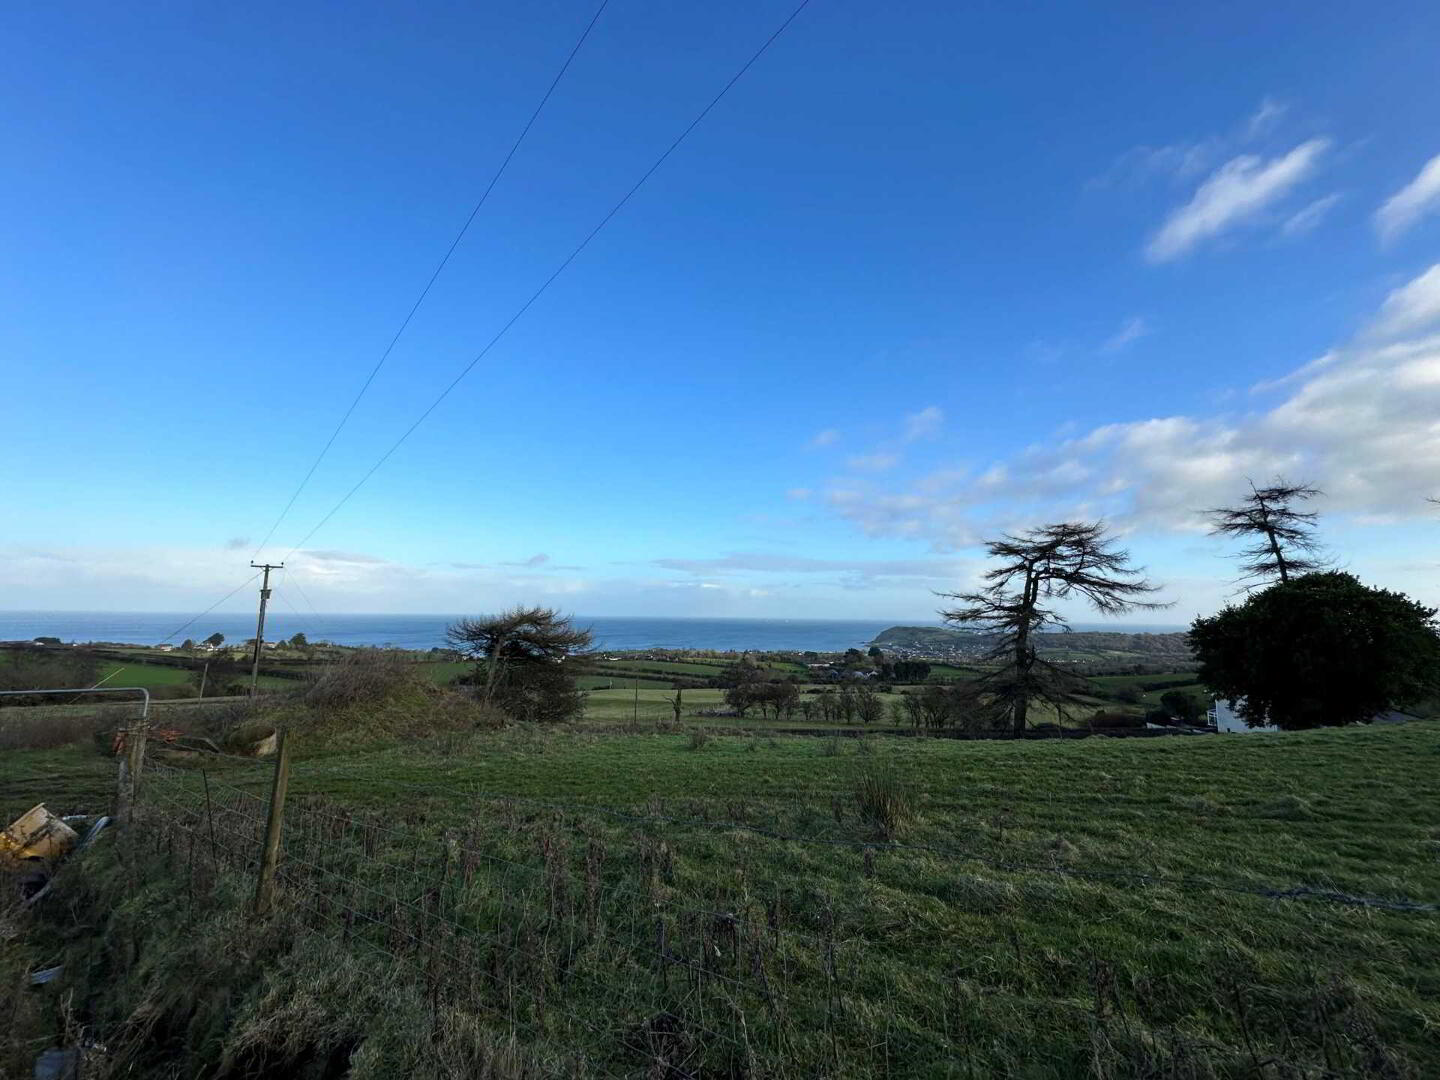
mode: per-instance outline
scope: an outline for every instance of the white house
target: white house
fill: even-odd
[[[1258,731],[1276,731],[1280,729],[1272,725],[1250,726],[1235,712],[1231,701],[1216,698],[1209,713],[1209,723],[1218,733],[1248,733]]]
[[[1279,731],[1274,725],[1248,726],[1245,721],[1236,714],[1231,701],[1216,699],[1208,715],[1210,725],[1219,733],[1247,733],[1259,731]],[[1394,724],[1405,723],[1415,719],[1414,715],[1398,710],[1391,709],[1377,713],[1368,722],[1376,724]]]

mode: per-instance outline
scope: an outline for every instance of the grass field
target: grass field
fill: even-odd
[[[421,661],[420,666],[428,679],[438,685],[447,685],[462,675],[470,674],[474,667],[472,663],[464,661]]]
[[[725,665],[719,662],[715,663],[650,660],[646,659],[599,660],[594,665],[607,671],[626,672],[690,675],[704,677],[713,677],[719,675],[724,669]]]
[[[1038,743],[728,737],[522,730],[386,746],[299,748],[291,779],[292,889],[319,888],[344,860],[362,911],[367,891],[428,896],[416,873],[444,882],[458,836],[465,874],[434,893],[469,946],[446,945],[447,954],[485,956],[489,977],[409,974],[416,958],[390,924],[343,931],[299,907],[285,909],[296,928],[260,972],[233,952],[248,874],[187,895],[186,835],[155,819],[139,885],[103,853],[71,891],[100,905],[104,934],[74,939],[66,972],[113,972],[95,1022],[102,1033],[145,1008],[200,1057],[263,1047],[269,1064],[366,1044],[357,1076],[440,1074],[441,1030],[509,1047],[519,1061],[583,1061],[583,1075],[721,1075],[1230,1077],[1428,1076],[1440,1073],[1440,914],[1334,900],[1334,896],[1434,904],[1440,897],[1440,725],[1177,739]],[[100,809],[113,781],[112,764],[81,747],[0,758],[5,813],[44,797],[66,809]],[[361,854],[317,822],[365,816],[405,828],[403,846]],[[147,779],[151,809],[172,817],[202,805],[194,772]],[[265,792],[267,767],[212,766],[214,789]],[[119,956],[137,948],[146,964],[114,968]],[[876,785],[894,812],[883,825]]]

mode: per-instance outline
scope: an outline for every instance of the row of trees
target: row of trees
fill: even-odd
[[[797,718],[808,723],[862,723],[867,725],[885,722],[887,715],[885,696],[868,684],[859,683],[803,695],[798,680],[788,679],[777,682],[749,681],[740,683],[725,692],[725,702],[742,718],[754,707],[765,718],[788,721]]]
[[[310,644],[304,632],[298,632],[287,639],[282,639],[277,643],[299,650],[308,649]],[[214,649],[219,649],[224,643],[226,639],[224,634],[217,632],[203,639],[200,643]],[[198,647],[196,642],[192,639],[185,639],[179,647],[181,651],[189,653],[195,651]],[[253,648],[254,638],[246,640],[246,647]]]
[[[1242,587],[1253,592],[1244,602],[1193,623],[1189,637],[1204,685],[1231,701],[1249,724],[1299,728],[1364,721],[1382,710],[1440,692],[1440,641],[1434,612],[1399,593],[1367,587],[1350,574],[1326,569],[1314,530],[1317,515],[1302,506],[1321,492],[1310,486],[1279,481],[1266,488],[1254,488],[1240,504],[1208,511],[1214,533],[1246,542],[1239,554]],[[1024,732],[1034,706],[1042,703],[1063,717],[1085,687],[1078,677],[1038,657],[1034,638],[1041,629],[1069,629],[1054,605],[1077,598],[1102,615],[1114,616],[1167,606],[1151,598],[1158,591],[1099,521],[1049,524],[987,543],[988,554],[998,561],[975,592],[946,595],[957,605],[940,613],[952,625],[995,635],[991,672],[956,692],[968,696],[964,708],[980,724]]]
[[[1239,504],[1207,511],[1216,534],[1239,540],[1240,582],[1248,599],[1194,622],[1188,635],[1204,685],[1229,700],[1250,723],[1292,728],[1351,723],[1401,703],[1440,693],[1440,641],[1434,612],[1401,594],[1365,586],[1352,575],[1327,568],[1315,532],[1316,514],[1303,507],[1321,493],[1311,486],[1278,480],[1266,488],[1254,488]],[[1058,605],[1079,601],[1106,617],[1162,608],[1157,589],[1100,521],[1052,523],[992,541],[985,548],[995,563],[974,592],[945,594],[954,605],[940,612],[947,623],[985,635],[992,645],[987,673],[971,682],[904,695],[900,708],[914,727],[1025,732],[1038,708],[1047,720],[1064,718],[1092,688],[1083,678],[1038,656],[1036,634],[1070,628]],[[550,608],[522,607],[481,619],[461,619],[447,631],[451,648],[477,662],[470,681],[484,702],[519,720],[556,721],[580,716],[584,701],[574,679],[592,636]],[[873,723],[887,715],[882,697],[864,683],[803,697],[795,680],[772,681],[744,658],[727,670],[726,702],[742,715],[753,708],[772,718]],[[929,671],[922,661],[888,664],[891,676],[924,678]],[[885,670],[884,655],[851,650],[846,663]],[[1175,697],[1174,711],[1193,719],[1194,708]]]

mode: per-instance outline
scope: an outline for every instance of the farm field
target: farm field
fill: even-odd
[[[595,661],[594,666],[608,671],[625,672],[691,675],[703,677],[713,677],[719,675],[724,669],[726,665],[722,662],[707,663],[698,661],[693,662],[640,659],[620,659],[614,660],[604,659]]]
[[[642,1075],[648,1051],[625,1033],[663,1013],[693,1059],[723,1071],[750,1054],[766,1076],[824,1069],[837,1050],[854,1076],[1252,1075],[1254,1059],[1279,1060],[1302,1076],[1432,1076],[1440,1066],[1432,1031],[1440,1019],[1440,913],[1415,907],[1440,900],[1439,725],[1410,726],[1183,739],[1017,743],[911,739],[830,740],[749,735],[708,737],[526,729],[362,747],[299,744],[291,779],[294,858],[340,857],[310,826],[335,814],[407,823],[405,846],[352,869],[377,890],[453,835],[478,852],[465,886],[444,894],[459,924],[480,935],[493,919],[533,920],[540,940],[569,941],[571,978],[543,982],[545,1006],[526,1011],[517,1055],[580,1054],[596,1075]],[[425,1014],[425,987],[384,957],[394,932],[374,931],[374,957],[293,911],[304,931],[263,986],[208,957],[234,925],[228,903],[245,904],[247,875],[218,889],[215,909],[185,905],[183,837],[145,854],[146,882],[107,918],[106,941],[161,943],[151,977],[214,980],[245,1017],[219,1039],[260,1038],[287,1014],[306,1039],[360,1040],[393,1069],[417,1068],[403,1018]],[[0,756],[4,813],[44,796],[58,808],[97,810],[110,794],[114,767],[87,746]],[[709,930],[685,911],[733,911],[738,939],[760,950],[741,964],[724,948],[705,973],[653,963],[654,920],[669,926],[668,955],[702,957]],[[152,809],[171,818],[201,795],[195,774],[183,770],[147,779]],[[212,764],[209,784],[263,796],[268,766]],[[395,1007],[373,1012],[327,1004],[335,995],[365,998],[381,970]],[[139,979],[115,986],[100,1022],[117,1023],[143,999]],[[75,970],[104,961],[105,946],[73,943]],[[112,879],[103,853],[86,888],[103,900]],[[490,1019],[456,1005],[450,1019],[485,1031]],[[178,994],[159,1003],[182,1020],[195,1005]],[[755,963],[783,1008],[758,996]],[[626,889],[651,896],[639,924]],[[876,784],[893,797],[887,821],[874,804]],[[521,885],[533,871],[552,883],[538,894]],[[311,991],[324,959],[326,994]],[[157,905],[173,919],[141,921]]]

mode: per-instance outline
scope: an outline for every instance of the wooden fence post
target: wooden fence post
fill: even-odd
[[[118,759],[117,795],[116,800],[116,816],[118,824],[129,826],[144,764],[146,737],[146,728],[143,721],[138,725],[125,729],[125,745]]]
[[[282,832],[284,804],[288,786],[289,754],[285,731],[280,731],[277,736],[277,755],[263,849],[254,906],[256,915],[266,916],[272,910],[274,901],[274,879],[278,863]]]

